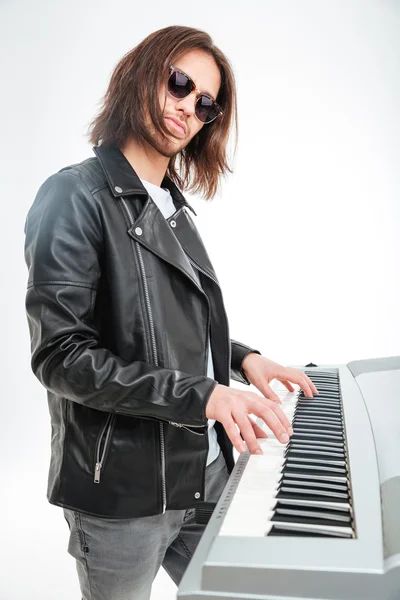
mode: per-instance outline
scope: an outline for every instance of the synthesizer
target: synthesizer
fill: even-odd
[[[275,380],[271,386],[282,401],[282,407],[292,423],[294,433],[286,446],[279,443],[260,419],[256,422],[268,432],[268,438],[258,439],[264,455],[240,454],[221,497],[213,511],[204,534],[180,584],[177,597],[192,600],[208,599],[279,600],[315,599],[324,600],[400,600],[400,356],[356,361],[347,364],[297,368],[306,372],[320,393],[308,399],[297,385],[292,393]]]

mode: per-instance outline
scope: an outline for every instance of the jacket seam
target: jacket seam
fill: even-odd
[[[177,540],[181,545],[188,558],[191,559],[193,555],[184,541],[181,535],[178,535]]]
[[[56,174],[63,172],[63,173],[71,175],[80,181],[90,195],[91,199],[93,200],[93,204],[97,214],[98,219],[100,223],[101,230],[101,237],[104,241],[104,234],[103,225],[101,220],[101,216],[97,205],[97,201],[94,197],[94,194],[82,176],[82,173],[67,169],[62,169]],[[109,187],[106,183],[101,189]],[[95,188],[96,193],[100,189]]]
[[[90,288],[91,290],[91,299],[90,306],[86,314],[81,317],[82,322],[87,323],[88,320],[93,313],[94,312],[95,302],[97,296],[96,291],[94,288]]]
[[[61,491],[63,486],[63,479],[64,467],[66,451],[66,444],[68,425],[69,399],[63,398],[65,401],[65,413],[64,417],[65,421],[65,427],[63,445],[63,450],[61,463],[60,468],[60,474],[57,491],[56,497],[59,497]]]
[[[110,185],[109,187],[108,183],[104,183],[103,185],[93,189],[93,191],[91,191],[91,193],[93,196],[99,192],[100,191],[108,188],[109,189],[110,189]]]
[[[104,189],[110,189],[110,185],[105,181],[101,186],[98,185],[92,189],[89,186],[85,180],[84,175],[87,174],[79,170],[79,171],[67,167],[60,170],[55,174],[62,173],[74,176],[77,179],[83,184],[91,195],[93,198],[94,194],[95,194]]]
[[[92,599],[93,595],[90,575],[89,572],[89,567],[87,558],[87,554],[85,550],[87,544],[86,539],[86,535],[83,529],[81,519],[81,515],[79,511],[74,511],[75,520],[79,536],[81,553],[82,553],[86,569],[87,577],[89,585],[90,595]]]
[[[68,280],[50,280],[46,281],[41,280],[37,281],[28,282],[27,288],[43,286],[48,285],[71,285],[71,287],[84,287],[96,291],[97,287],[92,285],[88,283],[76,281]]]

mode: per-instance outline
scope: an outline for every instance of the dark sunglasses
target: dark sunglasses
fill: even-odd
[[[195,90],[196,94],[195,115],[202,123],[210,123],[218,116],[222,117],[223,111],[216,101],[212,99],[209,95],[203,93],[198,90],[193,80],[185,73],[179,69],[171,65],[170,68],[167,89],[171,96],[178,99],[184,98]]]

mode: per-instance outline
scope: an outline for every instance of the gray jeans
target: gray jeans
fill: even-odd
[[[76,564],[82,596],[82,600],[149,600],[152,584],[161,564],[177,586],[178,585],[204,531],[205,526],[196,524],[194,517],[194,509],[182,510],[168,510],[163,514],[137,518],[121,519],[97,517],[63,508],[64,515],[70,529],[68,551],[76,560]],[[206,467],[205,490],[205,501],[217,502],[229,477],[225,461],[221,451],[218,457]]]

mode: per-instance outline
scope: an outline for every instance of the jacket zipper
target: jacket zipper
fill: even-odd
[[[168,421],[168,423],[176,427],[188,430],[190,432],[196,435],[205,435],[202,433],[198,433],[194,431],[191,430],[190,427],[203,428],[206,426],[198,426],[185,424]]]
[[[154,330],[154,325],[151,308],[143,259],[142,257],[140,245],[137,241],[135,241],[138,253],[143,285],[144,287],[146,304],[149,321],[154,363],[158,367],[158,362],[157,353]],[[166,512],[166,486],[165,463],[165,451],[164,428],[164,423],[159,420],[160,449],[161,459],[162,496],[163,514]],[[129,208],[126,203],[124,198],[120,197],[121,201],[124,206],[132,227],[135,223]]]
[[[94,483],[100,483],[100,478],[101,470],[104,465],[104,460],[107,449],[109,444],[112,426],[115,419],[116,415],[115,413],[109,413],[105,423],[101,431],[97,442],[95,451],[96,457],[95,469],[94,474]],[[104,437],[104,433],[106,435],[103,450],[100,458],[100,450],[102,438]]]
[[[153,320],[143,259],[141,252],[140,244],[135,240],[137,248],[141,270],[142,279],[145,292],[145,296],[150,328],[152,343],[153,357],[155,365],[158,366],[158,362]],[[164,424],[160,419],[159,423],[160,435],[161,463],[162,487],[162,493],[163,515],[166,511],[166,486],[165,463],[165,451]],[[119,197],[127,213],[131,226],[135,224],[130,210],[124,198]],[[208,324],[206,338],[206,355],[205,372],[207,372],[208,350],[208,335],[210,323],[210,308],[208,314]],[[197,435],[204,435],[203,433],[199,434],[190,430],[186,424],[180,424],[169,421],[171,425],[184,428]],[[196,282],[196,285],[209,303],[208,298],[203,289]],[[207,276],[204,270],[191,260],[188,255],[189,261],[202,271]],[[228,351],[229,359],[230,366],[230,344]],[[212,278],[219,288],[218,282],[212,276]],[[189,426],[194,427],[202,428],[205,426]]]

